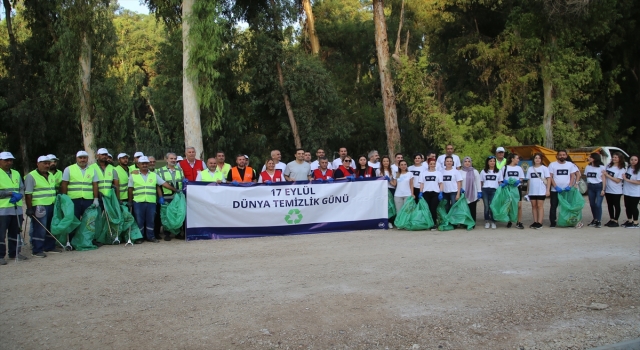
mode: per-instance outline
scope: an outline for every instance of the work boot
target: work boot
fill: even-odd
[[[32,257],[41,258],[45,258],[47,255],[46,254],[42,252],[40,252],[33,254],[32,252]]]
[[[171,241],[172,239],[171,235],[170,233],[166,233],[164,237],[164,241]]]
[[[5,259],[4,258],[0,258],[0,265],[7,265],[7,263]]]

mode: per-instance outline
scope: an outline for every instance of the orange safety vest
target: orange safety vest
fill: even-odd
[[[245,169],[244,178],[241,178],[237,166],[236,166],[231,169],[232,175],[232,179],[233,181],[242,182],[252,182],[253,176],[253,170],[251,167],[247,166]]]

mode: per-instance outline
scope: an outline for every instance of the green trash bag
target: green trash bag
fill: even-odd
[[[570,191],[564,191],[558,195],[559,211],[557,225],[561,227],[575,227],[582,219],[582,210],[585,204],[585,201],[582,195],[576,187],[572,187]]]
[[[121,242],[128,242],[129,238],[133,242],[136,240],[143,238],[142,234],[133,216],[126,205],[122,205],[120,206],[122,218],[122,223],[120,226],[120,238]]]
[[[51,233],[62,243],[68,241],[68,235],[80,225],[80,220],[75,217],[74,204],[68,195],[64,194],[57,194],[51,226]]]
[[[102,224],[98,222],[100,218],[99,212],[99,208],[93,205],[86,209],[83,215],[79,226],[71,242],[72,246],[79,251],[84,251],[98,249],[92,242],[94,238],[97,227]]]
[[[467,230],[472,230],[475,225],[475,222],[472,217],[470,211],[466,198],[463,193],[457,202],[451,207],[447,216],[449,224],[456,225],[463,225],[467,227]]]
[[[517,222],[518,208],[518,204],[520,197],[519,188],[513,185],[516,180],[512,178],[513,179],[509,179],[509,185],[502,187],[498,187],[490,207],[495,221],[504,222]]]
[[[416,205],[415,201],[410,197],[405,203],[397,215],[395,222],[396,226],[400,229],[405,229],[411,231],[427,230],[434,226],[434,223],[427,205],[423,199],[420,199]]]
[[[397,211],[395,205],[393,193],[392,195],[391,191],[388,191],[388,218],[390,219],[397,215]]]
[[[101,229],[96,231],[95,240],[103,244],[112,244],[117,243],[118,234],[120,233],[120,227],[123,222],[122,217],[122,213],[117,195],[114,195],[113,190],[109,190],[107,194],[103,194],[101,199],[103,203],[104,210],[100,212],[100,221],[101,225],[98,227]]]
[[[177,193],[169,204],[162,205],[160,214],[162,224],[165,230],[175,235],[179,234],[184,222],[186,215],[186,202],[185,197],[183,193]]]
[[[448,214],[446,210],[446,201],[442,200],[443,201],[440,201],[437,207],[438,224],[438,230],[441,231],[449,231],[454,229],[453,224],[452,226],[449,222]]]

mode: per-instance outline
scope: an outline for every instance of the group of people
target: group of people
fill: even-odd
[[[280,150],[273,150],[259,172],[248,165],[250,157],[240,154],[235,157],[235,166],[226,163],[225,153],[221,151],[205,161],[197,159],[195,147],[186,147],[184,159],[171,152],[165,155],[166,166],[156,169],[154,157],[138,152],[134,153],[132,165],[128,153],[119,153],[115,162],[105,147],[98,150],[96,163],[88,164],[89,154],[84,151],[77,152],[75,163],[60,171],[57,167],[58,158],[51,154],[38,157],[35,169],[22,178],[13,167],[14,156],[9,152],[0,152],[0,247],[2,255],[0,264],[7,264],[3,257],[8,254],[9,259],[27,259],[17,248],[24,215],[32,219],[30,231],[32,257],[43,258],[48,253],[62,252],[50,230],[57,193],[68,195],[74,204],[74,214],[79,220],[89,206],[100,207],[100,197],[112,191],[130,208],[141,232],[147,241],[159,242],[161,227],[159,206],[169,202],[190,181],[229,183],[233,185],[252,182],[267,183],[290,181],[330,181],[346,179],[381,177],[387,180],[389,190],[399,211],[407,200],[425,200],[437,228],[437,207],[440,201],[445,201],[447,210],[463,195],[476,222],[476,205],[479,200],[483,200],[485,228],[497,228],[490,207],[498,186],[515,186],[519,188],[518,219],[514,227],[524,229],[522,221],[522,200],[531,201],[534,222],[528,227],[536,229],[541,228],[544,215],[543,205],[546,198],[550,197],[549,227],[556,227],[559,194],[576,186],[582,175],[576,165],[568,160],[566,150],[557,151],[557,160],[545,167],[542,154],[534,154],[533,163],[524,173],[517,153],[506,156],[504,147],[497,147],[495,155],[487,157],[480,171],[473,167],[472,158],[456,156],[453,145],[446,145],[445,154],[436,157],[434,152],[414,154],[411,166],[400,152],[392,159],[373,150],[366,155],[351,158],[346,147],[339,148],[339,157],[330,162],[323,149],[316,150],[316,160],[312,161],[310,152],[300,149],[295,150],[295,160],[286,164],[282,162]],[[623,154],[613,153],[611,163],[605,166],[599,154],[592,153],[585,171],[588,193],[593,219],[588,226],[601,227],[603,198],[607,198],[610,220],[605,226],[612,227],[640,228],[638,221],[638,204],[640,200],[640,167],[637,156],[631,156],[627,167]],[[623,196],[628,220],[620,226],[618,222],[621,211],[620,201]],[[525,181],[529,182],[527,193],[520,190]],[[173,237],[166,231],[163,238],[168,241]],[[23,214],[23,200],[27,210]],[[507,228],[514,224],[508,221]]]

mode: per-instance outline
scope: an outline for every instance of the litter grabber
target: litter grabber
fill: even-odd
[[[20,247],[25,246],[24,242],[25,242],[22,236],[23,230],[24,232],[22,225],[18,225],[18,229],[19,229],[17,237],[16,247],[16,251],[15,260],[17,264],[19,260],[19,255]],[[20,221],[20,217],[19,217],[16,204],[14,204],[14,205],[16,216],[17,223],[21,222]],[[24,223],[26,227],[26,220],[24,220]]]
[[[110,237],[114,237],[111,227],[109,217],[106,210],[103,210],[103,214],[106,216],[106,224],[108,228],[110,236]],[[112,245],[119,245],[120,243],[120,242],[118,235],[118,231],[120,230],[116,230],[116,233],[114,241],[113,239]]]
[[[37,217],[33,216],[35,217],[31,217],[32,221],[31,219],[32,222],[35,221],[42,227],[46,230],[45,231],[51,235],[61,247],[64,247],[64,245],[57,239],[55,235],[54,235],[39,221]]]
[[[129,228],[128,231],[128,240],[126,244],[125,243],[125,247],[129,245],[133,246],[133,244],[131,240],[131,228]]]

